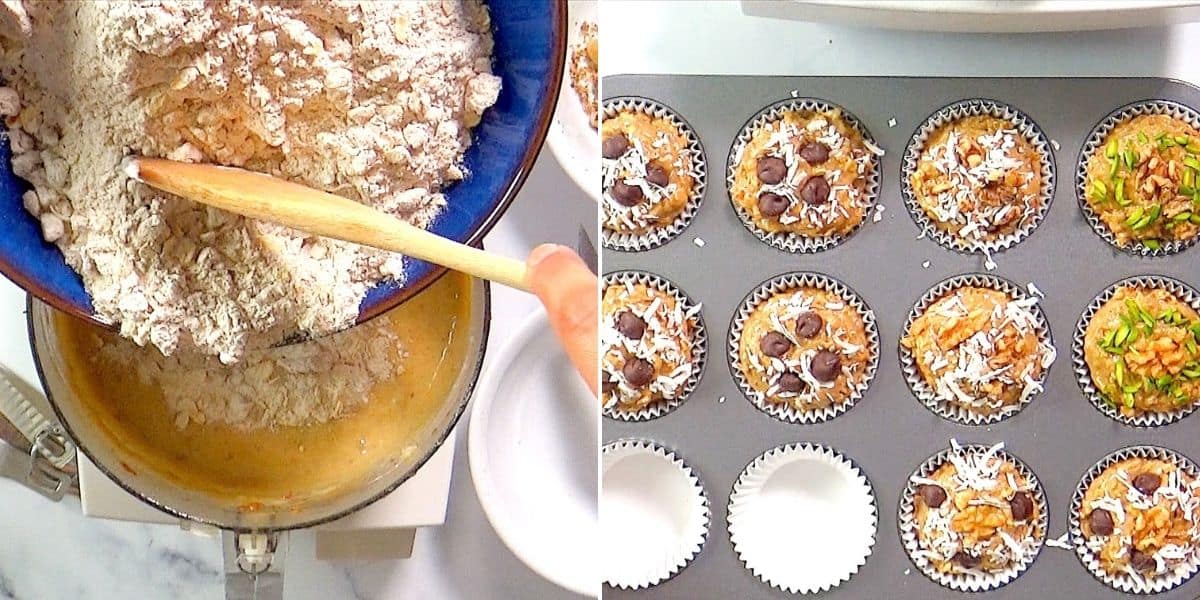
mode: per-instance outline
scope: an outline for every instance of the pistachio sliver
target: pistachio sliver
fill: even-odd
[[[1109,158],[1116,158],[1118,150],[1117,142],[1115,139],[1110,141],[1106,148],[1105,152],[1105,156]]]
[[[1176,146],[1177,144],[1174,139],[1168,136],[1160,140],[1160,144],[1164,149]]]
[[[1114,372],[1114,378],[1118,386],[1124,387],[1126,371],[1126,366],[1123,358],[1118,358],[1115,363]]]
[[[1200,160],[1193,156],[1185,156],[1182,161],[1184,165],[1190,168],[1195,171],[1200,171]]]
[[[1131,326],[1122,324],[1116,331],[1115,336],[1113,341],[1113,345],[1118,346],[1123,346],[1128,339],[1132,331]]]
[[[1142,242],[1145,247],[1151,250],[1159,250],[1161,247],[1161,242],[1157,239],[1147,239]]]
[[[1125,222],[1126,225],[1132,227],[1143,218],[1146,210],[1142,207],[1138,206],[1131,211]]]
[[[1128,168],[1132,170],[1139,163],[1140,158],[1136,150],[1132,147],[1127,147],[1124,154],[1124,159]],[[1200,170],[1200,163],[1198,163],[1197,169]]]
[[[1185,211],[1175,215],[1170,219],[1174,222],[1180,222],[1189,221],[1192,216],[1192,212]]]
[[[1137,135],[1137,138],[1140,143],[1147,143],[1149,140],[1145,133],[1141,131],[1139,131]]]
[[[1190,141],[1190,137],[1186,135],[1180,135],[1173,138],[1175,142],[1182,146],[1187,146]]]
[[[1186,145],[1186,151],[1193,154],[1200,154],[1200,141],[1193,140],[1193,141]]]
[[[1128,408],[1132,409],[1134,406],[1134,397],[1132,393],[1125,393],[1124,398],[1124,405]]]
[[[1192,224],[1200,225],[1200,213],[1192,213],[1189,220]]]
[[[1126,206],[1127,204],[1125,197],[1125,178],[1120,177],[1115,179],[1114,186],[1115,199],[1120,206]]]

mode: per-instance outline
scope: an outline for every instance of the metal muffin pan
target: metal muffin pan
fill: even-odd
[[[605,96],[640,95],[669,105],[692,125],[704,146],[709,171],[721,170],[741,126],[764,106],[793,96],[822,98],[842,106],[860,118],[887,153],[882,159],[882,188],[877,202],[887,208],[879,222],[868,221],[842,244],[819,253],[793,254],[770,247],[745,229],[736,216],[724,184],[710,185],[697,216],[680,236],[659,248],[642,252],[604,251],[604,270],[641,269],[667,277],[702,306],[711,344],[727,344],[730,323],[743,297],[762,282],[788,271],[815,271],[835,277],[855,289],[875,312],[881,337],[880,367],[864,398],[844,414],[818,425],[786,424],[758,410],[742,394],[727,368],[724,347],[713,347],[701,383],[677,410],[649,422],[603,421],[603,440],[644,437],[684,453],[705,481],[713,509],[709,540],[695,561],[668,582],[637,592],[604,588],[605,598],[790,598],[760,581],[736,559],[726,527],[728,495],[744,466],[768,449],[787,443],[812,442],[827,445],[854,461],[870,479],[880,509],[877,544],[854,578],[820,597],[912,599],[963,597],[925,577],[907,558],[895,523],[900,495],[912,470],[957,438],[962,444],[1002,442],[1036,474],[1045,489],[1049,511],[1048,540],[1066,534],[1071,499],[1082,475],[1112,451],[1131,445],[1155,443],[1200,460],[1200,417],[1194,415],[1160,428],[1136,428],[1120,424],[1097,410],[1081,393],[1072,369],[1070,335],[1087,304],[1113,282],[1135,275],[1168,275],[1200,288],[1200,251],[1194,248],[1166,258],[1143,258],[1116,250],[1092,231],[1079,206],[1071,177],[1059,176],[1048,215],[1025,241],[994,255],[997,270],[987,271],[984,257],[950,251],[921,234],[901,199],[900,164],[910,136],[930,114],[953,102],[973,98],[994,99],[1013,105],[1035,120],[1051,140],[1058,174],[1074,174],[1084,140],[1095,125],[1116,108],[1141,99],[1168,99],[1200,108],[1200,89],[1181,82],[1152,78],[942,78],[635,75],[606,77],[602,83]],[[990,273],[1023,285],[1031,281],[1047,296],[1040,302],[1054,332],[1058,357],[1046,378],[1046,389],[1019,413],[999,423],[980,426],[959,425],[931,413],[910,392],[899,366],[898,337],[910,308],[928,289],[945,278],[966,273]],[[980,598],[1116,599],[1124,596],[1093,578],[1071,551],[1046,546],[1027,571],[1003,588],[979,594]],[[1156,597],[1191,600],[1200,597],[1200,576]]]

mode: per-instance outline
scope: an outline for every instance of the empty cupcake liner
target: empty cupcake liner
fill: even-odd
[[[1072,363],[1080,389],[1094,407],[1107,416],[1121,423],[1136,427],[1156,427],[1171,424],[1184,418],[1196,410],[1197,404],[1193,402],[1179,410],[1167,412],[1145,412],[1136,418],[1123,415],[1119,409],[1105,400],[1092,379],[1090,370],[1085,359],[1085,337],[1088,326],[1098,310],[1115,295],[1118,290],[1124,287],[1156,288],[1166,290],[1200,313],[1200,293],[1182,281],[1164,276],[1135,276],[1123,279],[1111,285],[1092,300],[1084,310],[1076,326],[1072,342]]]
[[[909,213],[924,235],[928,235],[945,248],[964,253],[981,253],[987,255],[1007,249],[1028,237],[1042,221],[1049,210],[1054,195],[1056,176],[1055,157],[1048,138],[1037,124],[1027,115],[1015,107],[998,101],[986,99],[969,99],[955,102],[940,109],[928,117],[914,133],[905,149],[901,170],[901,190]],[[911,179],[930,138],[939,128],[963,118],[973,116],[991,116],[1008,121],[1042,155],[1040,192],[1042,208],[1013,233],[990,241],[968,240],[938,227],[920,205],[912,188]]]
[[[676,398],[654,402],[636,411],[623,409],[616,402],[605,405],[604,415],[611,418],[626,421],[647,421],[667,414],[682,404],[696,388],[703,374],[707,360],[707,336],[702,312],[698,312],[693,319],[694,332],[692,349],[693,357],[693,372]],[[628,270],[608,273],[604,277],[602,289],[617,283],[624,284],[631,282],[660,290],[668,294],[685,307],[692,307],[698,305],[671,282],[664,278],[648,272]]]
[[[985,425],[999,422],[1019,412],[1039,394],[1032,394],[1023,401],[989,415],[973,412],[936,394],[921,374],[911,350],[898,343],[901,370],[911,391],[930,411],[947,420],[966,425]],[[999,291],[1018,301],[1031,297],[1026,289],[1010,281],[993,275],[977,274],[966,274],[952,277],[936,284],[920,298],[909,313],[900,333],[899,340],[907,337],[915,320],[937,301],[951,292],[964,287],[980,287]],[[1048,322],[1039,304],[1033,306],[1031,310],[1037,319],[1037,331],[1039,338],[1053,346],[1053,339]],[[1045,369],[1040,382],[1044,383],[1050,369]]]
[[[827,591],[849,580],[867,562],[877,538],[878,513],[875,496],[869,480],[855,464],[835,450],[818,444],[804,443],[777,447],[755,458],[742,472],[734,485],[729,499],[727,523],[733,549],[744,567],[766,584],[785,592],[807,594]]]
[[[988,452],[992,447],[980,444],[958,445],[955,440],[951,440],[951,447],[943,450],[927,459],[911,474],[901,494],[898,511],[898,526],[902,544],[914,565],[929,578],[939,584],[950,589],[963,592],[979,592],[992,590],[1004,586],[1019,577],[1036,559],[1045,543],[1048,527],[1048,505],[1043,488],[1035,474],[1017,457],[1001,448],[994,455],[1014,465],[1018,471],[1033,487],[1034,501],[1039,509],[1033,532],[1038,547],[1036,552],[1022,561],[996,573],[990,573],[973,576],[969,574],[940,572],[927,558],[915,554],[920,548],[917,532],[917,524],[914,499],[919,485],[914,478],[928,478],[947,461],[949,456]]]
[[[602,448],[601,467],[601,523],[604,584],[616,588],[634,590],[652,587],[677,575],[700,553],[708,536],[711,514],[710,505],[701,480],[694,470],[673,451],[649,440],[624,439],[607,444]]]
[[[754,224],[753,216],[735,202],[732,195],[735,173],[745,147],[755,132],[769,123],[781,119],[786,112],[797,111],[830,112],[839,110],[843,119],[863,138],[869,150],[878,147],[870,132],[855,115],[839,105],[817,98],[790,98],[770,104],[754,116],[742,127],[729,152],[726,169],[726,183],[731,205],[743,225],[760,240],[773,247],[793,253],[813,253],[831,248],[842,243],[862,227],[863,223],[870,221],[879,195],[881,176],[881,162],[878,155],[874,155],[873,167],[868,175],[864,192],[869,208],[865,210],[863,220],[848,234],[820,237],[812,237],[797,233],[764,231]]]
[[[879,361],[879,334],[874,312],[858,294],[844,283],[827,275],[811,272],[798,272],[780,275],[761,284],[749,293],[740,304],[730,326],[728,358],[731,372],[744,396],[761,411],[783,421],[798,424],[812,424],[824,422],[848,411],[862,398],[875,376]],[[830,292],[844,299],[850,308],[854,309],[862,319],[869,348],[869,357],[861,382],[851,391],[851,395],[844,401],[819,410],[800,410],[786,404],[768,402],[763,394],[754,389],[741,368],[739,351],[742,334],[746,320],[760,304],[776,294],[801,288],[815,288]]]
[[[627,233],[614,231],[602,226],[603,246],[609,249],[632,252],[649,250],[660,246],[675,238],[689,225],[699,208],[705,194],[707,175],[705,154],[699,138],[689,124],[673,110],[656,101],[639,97],[619,97],[603,100],[601,120],[608,119],[621,112],[639,112],[670,121],[687,140],[693,166],[689,172],[695,182],[687,203],[673,221],[652,226],[642,233]],[[601,205],[607,205],[611,200],[603,200]]]
[[[1152,248],[1139,241],[1125,247],[1119,245],[1115,236],[1087,201],[1087,164],[1091,157],[1099,150],[1105,139],[1116,126],[1130,119],[1145,115],[1167,115],[1187,123],[1200,131],[1200,112],[1177,102],[1166,100],[1145,100],[1128,104],[1111,112],[1094,127],[1082,146],[1078,156],[1075,178],[1075,189],[1077,200],[1085,218],[1095,233],[1113,247],[1125,253],[1147,257],[1162,257],[1177,253],[1188,248],[1200,240],[1200,235],[1187,240],[1163,241],[1158,248]]]
[[[1169,462],[1193,476],[1200,476],[1200,472],[1190,459],[1170,449],[1151,445],[1138,445],[1124,448],[1113,452],[1102,459],[1087,471],[1081,479],[1072,498],[1068,526],[1068,530],[1075,553],[1085,568],[1097,579],[1109,587],[1127,594],[1153,594],[1168,591],[1186,582],[1200,569],[1200,552],[1194,551],[1190,560],[1176,567],[1175,572],[1148,580],[1135,578],[1127,574],[1114,576],[1106,572],[1101,565],[1098,558],[1087,546],[1082,527],[1082,510],[1084,498],[1091,483],[1109,467],[1123,460],[1131,458],[1156,459]]]

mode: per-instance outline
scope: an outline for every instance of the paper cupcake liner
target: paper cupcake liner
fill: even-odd
[[[912,394],[932,412],[943,418],[958,423],[971,426],[993,424],[1015,415],[1031,403],[1038,394],[1032,394],[1021,402],[986,416],[939,397],[922,376],[911,350],[898,343],[901,370]],[[966,274],[952,277],[938,283],[920,298],[909,313],[900,333],[899,340],[907,337],[914,322],[920,316],[938,300],[957,289],[965,287],[980,287],[999,291],[1018,301],[1030,297],[1026,289],[1010,281],[993,275],[977,274]],[[1053,339],[1048,322],[1039,303],[1030,308],[1037,320],[1037,331],[1038,337],[1053,346]],[[1039,382],[1044,383],[1049,369],[1045,369]]]
[[[1024,560],[998,572],[974,576],[961,573],[941,573],[927,558],[914,554],[920,547],[917,535],[917,525],[914,500],[918,485],[913,478],[928,478],[953,455],[988,451],[990,447],[982,444],[968,444],[957,448],[953,446],[943,450],[927,459],[911,474],[901,494],[898,511],[898,527],[902,544],[913,564],[930,579],[947,588],[962,592],[979,592],[997,589],[1016,579],[1034,562],[1044,546],[1048,529],[1048,505],[1042,485],[1036,476],[1020,459],[1003,449],[997,451],[996,456],[1015,465],[1020,474],[1033,486],[1034,501],[1038,508],[1038,516],[1034,525],[1033,534],[1037,543],[1037,550]]]
[[[745,568],[765,583],[777,589],[791,593],[809,594],[827,591],[849,580],[868,561],[877,537],[878,515],[876,500],[870,481],[854,463],[833,449],[816,444],[804,443],[777,447],[755,458],[741,473],[734,485],[729,499],[727,521],[732,547]],[[777,477],[789,479],[771,485],[774,495],[788,482],[799,489],[818,490],[834,497],[812,500],[821,505],[813,509],[839,511],[835,514],[825,513],[807,523],[796,523],[793,527],[804,528],[803,534],[794,535],[783,528],[812,512],[796,505],[794,499],[765,500],[761,493],[769,481]],[[789,543],[806,542],[823,546],[818,556],[803,556],[806,549],[799,549]],[[788,467],[801,461],[808,462],[821,471],[787,472]],[[845,482],[845,491],[833,495],[831,488],[838,482],[817,480],[820,476],[835,477]],[[845,540],[839,547],[833,548],[828,544],[835,539]],[[813,530],[819,527],[827,527],[828,536]],[[812,561],[827,561],[817,565]]]
[[[1087,201],[1087,163],[1094,154],[1099,151],[1104,140],[1116,126],[1130,119],[1145,115],[1167,115],[1187,123],[1195,129],[1200,130],[1200,112],[1177,102],[1166,100],[1145,100],[1128,104],[1111,112],[1094,127],[1082,146],[1078,156],[1075,178],[1075,191],[1077,200],[1085,218],[1095,233],[1113,247],[1123,252],[1137,256],[1150,257],[1163,257],[1180,252],[1200,241],[1200,235],[1187,240],[1163,241],[1158,249],[1152,249],[1139,240],[1127,247],[1120,246],[1112,232]]]
[[[1094,407],[1107,416],[1123,424],[1136,427],[1156,427],[1170,424],[1180,420],[1194,412],[1198,406],[1194,402],[1178,410],[1167,412],[1145,412],[1136,418],[1123,415],[1119,409],[1105,401],[1093,381],[1084,355],[1086,330],[1097,311],[1123,287],[1159,288],[1168,291],[1200,313],[1200,293],[1182,281],[1164,276],[1135,276],[1123,279],[1109,286],[1089,303],[1082,313],[1076,326],[1072,342],[1072,363],[1080,389]]]
[[[1056,182],[1055,157],[1048,138],[1041,129],[1029,116],[1012,106],[998,101],[985,99],[969,99],[955,102],[940,109],[925,120],[912,136],[905,150],[901,170],[901,190],[909,213],[922,232],[944,247],[961,253],[990,254],[1004,250],[1024,240],[1038,227],[1048,212],[1053,199]],[[911,179],[929,139],[940,127],[969,116],[991,116],[1008,121],[1042,155],[1040,196],[1042,201],[1042,208],[1021,227],[1009,235],[989,241],[963,239],[957,235],[937,227],[919,203],[912,188]]]
[[[642,233],[628,233],[613,231],[601,226],[604,247],[613,250],[632,252],[643,251],[659,247],[680,235],[692,221],[702,202],[706,188],[707,175],[705,154],[700,141],[693,128],[673,110],[658,102],[646,98],[627,96],[607,99],[603,102],[601,120],[609,119],[621,112],[639,112],[669,121],[687,140],[688,150],[692,156],[692,168],[689,172],[694,181],[693,189],[685,206],[673,221],[652,226]]]
[[[1107,455],[1086,472],[1079,482],[1072,499],[1068,525],[1068,530],[1075,553],[1085,568],[1097,579],[1106,585],[1126,594],[1153,594],[1168,591],[1186,582],[1200,569],[1200,552],[1193,552],[1190,560],[1176,567],[1175,572],[1148,580],[1139,581],[1128,575],[1114,576],[1107,573],[1102,567],[1097,556],[1088,548],[1083,533],[1081,520],[1083,501],[1089,486],[1104,470],[1120,461],[1131,458],[1157,459],[1169,462],[1193,476],[1200,476],[1200,472],[1190,459],[1170,449],[1149,445],[1140,445],[1123,448]]]
[[[667,414],[682,404],[696,388],[703,374],[707,360],[707,336],[702,311],[695,315],[693,323],[694,331],[692,348],[693,360],[693,372],[676,398],[656,401],[636,411],[623,409],[615,402],[604,407],[603,414],[607,417],[624,421],[647,421]],[[667,293],[684,306],[691,307],[697,304],[675,285],[663,277],[644,271],[627,270],[608,273],[604,277],[602,290],[615,283],[625,284],[631,281],[636,284],[641,284]]]
[[[735,172],[745,147],[756,131],[771,122],[781,119],[787,111],[809,111],[822,112],[839,111],[845,122],[850,126],[871,146],[878,146],[869,131],[855,115],[839,105],[816,98],[791,98],[776,102],[764,108],[754,116],[742,127],[729,152],[726,168],[726,188],[732,207],[742,224],[761,241],[773,247],[792,253],[814,253],[839,245],[855,233],[870,219],[879,195],[881,176],[881,161],[874,155],[873,168],[868,176],[864,192],[869,208],[865,210],[863,220],[846,234],[821,237],[812,237],[797,233],[764,231],[754,224],[753,216],[734,201],[732,194]]]
[[[648,558],[645,564],[620,572],[609,570],[604,576],[604,583],[610,587],[633,590],[652,587],[675,576],[691,563],[702,550],[707,538],[711,519],[711,509],[703,483],[694,470],[673,451],[649,440],[625,439],[606,444],[602,449],[601,468],[603,478],[611,468],[621,461],[637,455],[648,456],[661,461],[659,473],[645,473],[644,481],[636,485],[635,492],[641,494],[662,494],[661,498],[649,498],[646,504],[676,509],[687,514],[671,522],[684,522],[678,537],[678,547],[655,555],[652,560]],[[686,484],[687,490],[666,490],[662,486],[669,482],[670,475],[678,475]],[[612,566],[614,557],[627,556],[628,552],[617,552],[610,548],[602,548],[602,554],[610,558],[603,561],[607,568]],[[642,541],[631,536],[620,541],[624,547],[636,546]],[[601,497],[603,502],[604,492],[602,488]]]
[[[796,424],[813,424],[827,421],[850,410],[863,396],[870,385],[876,373],[879,361],[879,333],[874,313],[857,292],[835,278],[814,272],[796,272],[780,275],[759,285],[744,298],[734,316],[730,327],[728,357],[731,373],[746,399],[761,411],[783,421]],[[776,294],[799,288],[814,288],[824,290],[840,297],[859,314],[864,324],[869,351],[869,356],[861,382],[851,391],[851,395],[844,401],[819,410],[799,410],[787,404],[768,402],[765,397],[754,389],[741,368],[739,351],[741,338],[746,320],[760,304]]]

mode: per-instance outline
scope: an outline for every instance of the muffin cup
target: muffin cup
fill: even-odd
[[[874,313],[860,296],[847,285],[829,276],[811,272],[799,272],[780,275],[759,285],[744,298],[733,318],[730,328],[728,357],[731,372],[744,396],[761,411],[783,421],[799,424],[813,424],[826,421],[846,412],[862,398],[874,378],[879,362],[879,334]],[[840,297],[859,314],[864,324],[869,352],[869,356],[862,381],[852,391],[850,396],[844,401],[819,410],[798,410],[787,404],[769,402],[751,386],[740,365],[740,340],[746,320],[760,304],[776,294],[806,287],[824,290]]]
[[[601,226],[604,247],[613,250],[633,252],[649,250],[660,246],[677,237],[692,221],[703,199],[706,186],[706,159],[700,140],[690,125],[673,110],[658,102],[646,98],[627,96],[604,100],[601,111],[601,121],[611,118],[621,112],[638,112],[669,121],[686,138],[692,158],[692,168],[689,172],[694,181],[693,189],[686,204],[681,211],[671,222],[653,225],[642,233],[628,233],[613,231]]]
[[[946,106],[929,116],[914,133],[905,150],[901,170],[901,190],[909,213],[924,235],[930,236],[942,246],[958,252],[990,255],[1013,246],[1028,237],[1042,221],[1048,212],[1054,195],[1056,175],[1055,157],[1048,138],[1036,123],[1025,113],[1005,103],[986,99],[967,99]],[[963,118],[972,116],[991,116],[1007,121],[1042,155],[1040,196],[1042,201],[1042,209],[1020,228],[1008,235],[991,241],[967,240],[938,227],[919,204],[911,183],[911,178],[931,136],[941,127]]]
[[[693,372],[676,398],[656,401],[638,410],[628,410],[620,408],[619,403],[612,403],[604,407],[604,415],[610,418],[625,421],[647,421],[669,413],[683,403],[697,387],[707,362],[707,337],[702,312],[697,312],[693,319],[694,331],[692,348],[693,358]],[[603,288],[618,282],[624,284],[630,282],[641,284],[667,293],[683,306],[689,308],[698,305],[675,285],[664,278],[648,272],[628,270],[609,273],[604,276]]]
[[[759,456],[744,469],[733,487],[728,506],[728,528],[733,549],[744,567],[765,583],[785,592],[807,594],[827,591],[850,579],[867,560],[876,541],[878,514],[875,497],[870,482],[856,465],[836,451],[820,445],[805,443],[777,447]],[[805,542],[820,545],[820,549],[803,547]],[[831,540],[840,542],[835,548],[829,544]]]
[[[606,556],[604,583],[611,587],[634,590],[652,587],[675,576],[700,553],[707,538],[711,515],[710,506],[702,482],[693,469],[672,451],[652,441],[626,438],[603,446],[601,462],[603,517],[601,556]],[[642,509],[648,506],[659,507],[672,514],[646,514]],[[636,499],[628,503],[617,500],[628,496]],[[657,540],[646,540],[651,533],[660,536]],[[659,542],[648,549],[649,541]],[[620,462],[635,461],[622,467]],[[626,565],[619,561],[617,557],[624,557]]]
[[[955,440],[951,440],[951,447],[943,450],[932,456],[920,465],[910,476],[901,494],[898,511],[898,526],[902,544],[914,565],[930,579],[947,588],[963,592],[978,592],[992,590],[1003,586],[1019,577],[1036,559],[1045,543],[1048,527],[1048,506],[1043,488],[1034,473],[1019,459],[1003,449],[1003,444],[991,447],[981,444],[959,445]],[[921,548],[917,536],[917,525],[914,500],[918,485],[914,478],[928,478],[954,454],[965,454],[969,452],[986,452],[997,447],[996,456],[1015,465],[1020,474],[1033,486],[1034,501],[1038,508],[1038,516],[1034,526],[1034,534],[1038,547],[1035,553],[1024,560],[1001,571],[980,576],[940,572],[925,558],[913,554]]]
[[[1171,424],[1184,418],[1196,410],[1197,404],[1193,402],[1178,410],[1167,412],[1143,412],[1139,417],[1124,416],[1119,409],[1104,400],[1094,382],[1084,356],[1086,330],[1097,311],[1123,287],[1131,286],[1163,289],[1171,293],[1200,313],[1200,293],[1181,281],[1166,276],[1134,276],[1119,281],[1109,286],[1089,303],[1082,313],[1075,329],[1072,344],[1072,363],[1080,389],[1096,409],[1107,416],[1123,424],[1136,427],[1156,427]]]
[[[1108,574],[1102,567],[1098,558],[1087,546],[1082,527],[1082,505],[1088,488],[1103,471],[1117,462],[1131,458],[1156,459],[1167,461],[1195,476],[1200,476],[1200,472],[1190,459],[1170,449],[1149,445],[1140,445],[1120,449],[1103,458],[1084,474],[1072,498],[1068,529],[1075,553],[1085,568],[1096,578],[1110,587],[1126,594],[1151,594],[1165,592],[1178,586],[1190,579],[1200,568],[1200,552],[1193,552],[1191,559],[1177,567],[1174,573],[1149,580],[1138,580],[1127,574],[1116,576]]]
[[[925,380],[918,368],[911,350],[902,344],[898,344],[901,370],[913,395],[931,411],[945,419],[965,425],[984,425],[999,422],[1019,412],[1032,402],[1037,393],[1031,395],[1024,400],[1003,410],[987,415],[977,413],[939,397]],[[937,284],[923,295],[914,306],[904,324],[899,336],[901,340],[908,336],[914,321],[941,298],[957,289],[965,287],[979,287],[1000,291],[1016,301],[1029,298],[1030,294],[1022,287],[1012,282],[996,276],[981,274],[967,274],[952,277]],[[1053,346],[1053,339],[1048,322],[1039,304],[1030,307],[1037,320],[1037,337]],[[1044,383],[1049,370],[1047,367],[1038,383]]]
[[[824,100],[813,98],[790,98],[768,105],[748,121],[741,129],[728,155],[726,177],[727,192],[733,209],[744,226],[759,239],[770,246],[793,253],[811,253],[829,249],[842,243],[872,219],[872,213],[876,210],[881,178],[881,162],[877,153],[873,149],[880,149],[869,131],[854,115],[842,107]],[[862,137],[868,150],[875,159],[863,192],[869,205],[861,222],[846,234],[821,237],[812,237],[797,233],[783,232],[768,232],[757,227],[754,223],[753,216],[734,201],[732,193],[736,169],[744,151],[755,131],[774,121],[781,119],[786,112],[795,111],[829,112],[839,110],[844,121]]]
[[[1163,241],[1158,249],[1148,247],[1140,240],[1127,247],[1120,246],[1112,232],[1087,201],[1087,162],[1099,150],[1105,139],[1116,126],[1135,117],[1146,115],[1166,115],[1187,123],[1192,127],[1200,131],[1200,112],[1177,102],[1166,100],[1145,100],[1129,104],[1111,112],[1094,127],[1082,146],[1078,156],[1075,178],[1075,189],[1077,200],[1085,218],[1095,233],[1113,247],[1125,253],[1147,257],[1162,257],[1177,253],[1188,248],[1200,240],[1200,234],[1187,240]]]

